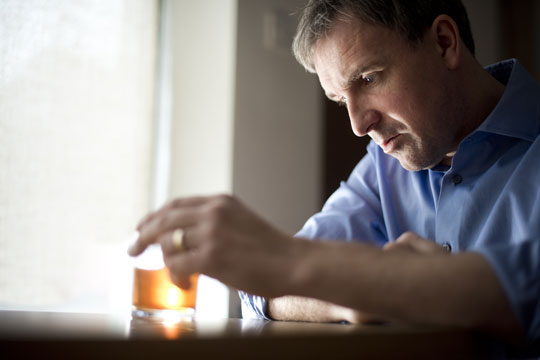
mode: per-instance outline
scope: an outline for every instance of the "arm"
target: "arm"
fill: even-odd
[[[329,322],[337,322],[346,321],[350,323],[370,323],[384,321],[380,316],[369,314],[323,301],[310,298],[295,296],[286,296],[267,300],[268,306],[267,312],[269,317],[275,320],[296,321]],[[399,238],[394,242],[387,243],[383,249],[387,251],[406,251],[415,252],[428,255],[439,254],[444,254],[447,252],[442,247],[431,241],[423,239],[411,233],[406,233]]]
[[[346,321],[350,317],[349,312],[353,312],[349,309],[316,299],[293,296],[287,296],[269,299],[268,307],[268,311],[272,319],[279,320],[309,321],[314,322],[335,322]]]
[[[381,322],[382,318],[373,314],[369,314],[316,299],[294,296],[286,296],[268,300],[268,313],[270,317],[276,320],[301,321],[337,322],[346,321],[350,323],[362,323]],[[433,242],[421,238],[411,233],[406,233],[394,242],[387,243],[383,249],[387,251],[408,251],[428,255],[447,253],[444,249]]]
[[[470,253],[451,255],[443,253],[426,254],[421,252],[395,249],[390,252],[367,244],[307,241],[289,236],[272,227],[234,198],[229,196],[179,199],[145,218],[139,226],[141,236],[131,251],[132,256],[138,254],[150,243],[160,242],[173,280],[181,286],[189,286],[189,274],[200,272],[216,278],[227,284],[248,292],[270,298],[293,295],[317,299],[364,312],[378,314],[386,318],[424,324],[453,325],[489,329],[496,331],[518,331],[519,327],[493,272],[481,255]],[[172,231],[179,226],[185,230],[185,250],[174,249],[171,239]]]
[[[273,298],[268,300],[268,312],[270,317],[275,320],[290,321],[327,322],[340,322],[345,321],[351,323],[368,323],[380,321],[380,317],[360,312],[353,309],[333,304],[332,303],[316,299],[297,296],[282,296],[284,297]]]
[[[297,264],[292,286],[300,291],[305,291],[301,295],[318,298],[365,312],[379,314],[386,318],[424,324],[462,326],[469,328],[486,329],[499,333],[520,333],[520,328],[494,273],[482,256],[472,253],[450,255],[443,252],[428,254],[406,249],[397,249],[386,251],[363,244],[314,243],[307,256]],[[331,260],[339,259],[340,266],[331,265]],[[409,233],[404,235],[404,239],[416,236]],[[355,289],[350,291],[343,291],[343,289]]]

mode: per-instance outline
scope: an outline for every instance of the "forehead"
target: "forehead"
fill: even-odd
[[[369,66],[374,63],[388,62],[408,46],[404,38],[392,30],[379,26],[367,24],[355,19],[337,20],[325,36],[316,43],[314,49],[314,66],[319,77],[329,77],[339,82],[346,81],[352,72],[358,72],[359,68]]]

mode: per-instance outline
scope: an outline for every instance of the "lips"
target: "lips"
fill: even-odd
[[[382,148],[385,153],[390,153],[394,149],[396,142],[396,138],[399,137],[399,134],[397,134],[384,140],[382,144],[381,145]]]

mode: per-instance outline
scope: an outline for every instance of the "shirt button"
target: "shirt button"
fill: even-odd
[[[456,185],[460,184],[462,181],[463,180],[461,175],[457,174],[453,174],[455,175],[452,175],[452,182]]]
[[[443,249],[447,252],[451,252],[452,249],[450,244],[447,242],[446,242],[442,244]]]

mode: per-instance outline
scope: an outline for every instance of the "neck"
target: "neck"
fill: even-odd
[[[473,70],[474,74],[470,77],[471,81],[470,87],[471,91],[469,95],[471,100],[469,102],[468,107],[470,110],[467,118],[468,120],[466,125],[465,123],[466,136],[480,126],[480,125],[490,114],[500,100],[506,87],[498,81],[480,66],[477,62],[475,67]]]
[[[454,149],[441,161],[441,164],[451,166],[453,156],[462,140],[480,126],[493,110],[504,93],[505,87],[488,73],[471,57],[470,62],[470,66],[464,67],[469,69],[462,71],[462,84],[466,85],[459,87],[460,94],[459,96],[462,100],[462,105],[463,115],[461,120],[462,124],[460,130],[456,133]]]

